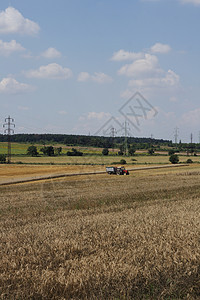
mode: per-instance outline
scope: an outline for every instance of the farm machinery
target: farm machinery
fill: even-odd
[[[129,175],[129,171],[127,170],[123,167],[106,167],[106,172],[110,175]]]

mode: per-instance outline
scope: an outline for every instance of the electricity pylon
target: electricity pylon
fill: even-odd
[[[5,119],[5,124],[3,124],[4,129],[6,127],[7,127],[4,131],[4,133],[6,133],[8,138],[8,142],[7,157],[7,163],[10,164],[11,162],[11,134],[15,133],[14,132],[14,131],[11,127],[11,126],[15,127],[15,124],[11,122],[14,122],[14,119],[9,116],[7,116],[9,117]]]

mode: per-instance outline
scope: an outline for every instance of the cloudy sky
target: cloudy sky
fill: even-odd
[[[118,135],[122,135],[125,119],[131,136],[162,138],[174,140],[175,127],[178,127],[179,139],[187,142],[193,132],[194,141],[199,142],[200,132],[200,41],[199,33],[200,25],[200,0],[56,0],[41,1],[37,0],[1,0],[0,5],[0,127],[3,134],[2,125],[5,117],[9,115],[15,119],[17,133],[55,133],[78,134],[104,134],[109,135],[109,128],[114,126]]]

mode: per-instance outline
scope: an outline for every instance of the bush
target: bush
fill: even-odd
[[[152,148],[148,150],[148,154],[151,155],[155,154],[154,153],[154,150]]]
[[[83,152],[78,151],[74,148],[72,148],[72,151],[68,151],[67,154],[67,156],[83,156]]]
[[[108,148],[104,148],[102,151],[102,155],[108,155],[109,153],[109,152]]]
[[[6,163],[6,155],[4,154],[0,154],[0,162],[1,164]]]
[[[118,153],[119,156],[123,156],[124,152],[123,154],[123,151],[120,150]]]
[[[193,163],[192,159],[187,159],[186,163]]]
[[[179,162],[179,158],[177,154],[174,154],[169,157],[169,161],[173,164],[177,164]]]
[[[136,150],[135,146],[133,145],[132,144],[128,150],[129,155],[133,156],[135,154]]]
[[[120,164],[126,164],[126,160],[125,159],[121,159],[120,162]]]
[[[175,154],[175,150],[174,149],[170,149],[168,152],[169,157],[170,156],[174,154]]]

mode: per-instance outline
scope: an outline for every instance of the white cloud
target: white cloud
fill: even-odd
[[[94,75],[90,75],[90,74],[86,72],[82,72],[78,75],[78,79],[76,79],[80,82],[93,81],[101,84],[105,83],[109,83],[113,81],[113,80],[110,76],[105,74],[106,73],[101,73],[95,72]]]
[[[189,4],[200,5],[200,0],[181,0],[179,1],[183,4]]]
[[[165,88],[174,87],[178,85],[180,80],[179,76],[174,72],[172,70],[168,70],[166,74],[162,77],[153,77],[141,79],[134,79],[129,81],[129,86],[140,88],[145,88],[149,87],[153,88],[154,87]]]
[[[129,52],[122,49],[116,52],[115,52],[111,58],[111,60],[116,61],[132,61],[142,59],[144,59],[147,54],[147,52],[145,55],[145,52]],[[169,45],[160,43],[156,43],[156,44],[152,46],[148,52],[153,53],[163,53],[163,54],[167,53],[171,51],[171,47]]]
[[[130,64],[127,64],[122,67],[118,72],[119,75],[124,75],[130,77],[139,77],[148,76],[162,72],[158,64],[158,58],[154,55],[149,54],[145,54],[145,56],[143,59],[139,59]]]
[[[151,47],[151,52],[154,53],[163,53],[161,54],[169,53],[171,51],[171,47],[169,45],[160,43],[157,43]]]
[[[129,80],[127,89],[121,92],[121,97],[125,99],[129,99],[135,92],[136,91],[140,91],[145,97],[150,99],[151,97],[165,99],[166,101],[175,102],[177,101],[177,97],[181,89],[180,78],[174,71],[170,70],[166,72],[163,71],[159,76],[143,78],[136,78]]]
[[[134,56],[131,56],[131,52],[125,52],[124,61],[132,58],[132,62],[123,65],[118,71],[118,75],[122,75],[130,78],[128,84],[128,88],[121,93],[121,97],[126,99],[132,96],[137,90],[150,96],[164,92],[167,96],[169,100],[173,93],[174,97],[180,89],[180,78],[178,74],[171,70],[166,71],[162,69],[159,63],[158,57],[154,53],[168,53],[171,49],[170,45],[159,43],[155,43],[150,49],[145,52],[140,52],[141,57],[143,54],[143,57],[138,59],[134,59]],[[119,56],[116,56],[117,60],[123,60],[123,52],[118,51]],[[171,97],[170,101],[174,101]]]
[[[98,83],[107,83],[112,82],[112,78],[109,76],[103,73],[99,73],[95,72],[94,75],[91,76],[92,80]]]
[[[1,39],[0,42],[0,55],[8,56],[14,52],[18,52],[26,50],[24,49],[26,48],[24,48],[18,43],[14,40],[12,40],[9,42],[3,42]]]
[[[41,66],[39,69],[35,70],[31,70],[27,72],[25,72],[26,76],[30,78],[34,78],[51,79],[70,79],[68,78],[72,77],[72,72],[69,68],[65,68],[55,63],[52,63],[45,66]]]
[[[25,92],[30,91],[34,89],[33,87],[27,84],[18,82],[18,81],[13,78],[9,77],[7,78],[3,78],[1,82],[0,83],[0,93],[13,94],[19,94]]]
[[[115,61],[119,61],[134,60],[139,59],[145,56],[144,55],[142,52],[140,52],[138,53],[125,51],[125,50],[122,49],[114,53],[111,59],[111,60]]]
[[[57,58],[61,57],[61,53],[57,50],[54,48],[51,47],[49,48],[41,54],[41,56],[49,59],[56,58]]]
[[[17,33],[30,35],[34,35],[38,33],[40,29],[39,25],[36,23],[28,19],[24,18],[20,12],[16,9],[12,7],[8,7],[5,11],[1,11],[0,14],[0,33],[4,34]]]

